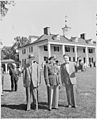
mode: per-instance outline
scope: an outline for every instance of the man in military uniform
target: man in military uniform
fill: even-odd
[[[50,62],[47,68],[46,72],[47,76],[46,74],[47,83],[48,87],[49,85],[49,105],[48,106],[50,112],[52,108],[57,109],[58,108],[58,104],[59,92],[60,78],[60,71],[55,62],[55,60],[54,56],[50,57],[49,60]]]

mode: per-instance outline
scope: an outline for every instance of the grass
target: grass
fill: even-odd
[[[10,78],[7,74],[5,77],[4,86],[4,96],[1,97],[1,117],[4,118],[96,118],[96,105],[95,107],[96,101],[96,68],[88,68],[86,72],[80,72],[76,74],[77,76],[77,102],[78,108],[75,109],[71,108],[67,108],[63,105],[66,105],[67,103],[65,89],[63,86],[61,87],[59,95],[59,109],[57,110],[53,110],[50,112],[48,111],[47,104],[46,86],[45,85],[43,77],[42,79],[42,83],[39,88],[39,110],[38,112],[34,111],[33,107],[32,106],[32,110],[28,112],[25,111],[26,107],[25,100],[25,89],[23,86],[22,81],[23,83],[22,78],[19,79],[18,86],[18,91],[16,92],[10,92]]]

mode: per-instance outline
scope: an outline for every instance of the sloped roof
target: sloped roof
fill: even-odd
[[[33,43],[23,46],[24,47],[37,43],[41,42],[42,41],[46,40],[50,42],[54,42],[57,43],[55,42],[60,43],[64,43],[73,44],[82,45],[95,46],[95,44],[88,44],[84,39],[80,38],[78,38],[78,42],[75,42],[75,39],[78,37],[71,37],[71,39],[69,39],[64,36],[60,35],[60,40],[56,38],[58,37],[55,37],[59,34],[52,34],[48,35],[44,34],[45,35],[41,35],[37,40],[36,39]]]
[[[66,37],[61,35],[60,37],[60,41],[58,38],[57,40],[57,36],[56,38],[57,34],[54,34],[46,35],[45,34],[40,37],[40,38],[33,42],[34,43],[36,43],[44,40],[48,40],[50,42],[65,43],[74,44],[84,45],[88,45],[95,46],[95,44],[88,44],[84,39],[80,38],[78,38],[78,42],[75,42],[76,37],[71,37],[71,39],[66,38]],[[55,38],[54,39],[54,37],[55,37]]]
[[[52,34],[48,35],[44,34],[45,35],[41,35],[36,41],[32,42],[35,43],[45,40],[49,40],[52,39],[53,34],[52,36]]]

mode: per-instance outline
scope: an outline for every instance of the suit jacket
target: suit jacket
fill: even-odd
[[[66,68],[66,63],[64,63],[62,64],[60,69],[61,71],[61,77],[62,83],[65,83],[65,85],[70,85],[70,82],[72,84],[76,84],[76,80],[75,71],[75,63],[73,62],[69,62],[69,73]]]
[[[35,61],[34,63],[32,62],[30,66],[31,78],[31,82],[32,80],[33,87],[38,87],[38,86],[40,82],[40,70],[39,66]]]
[[[31,83],[31,79],[30,68],[31,67],[28,66],[24,67],[23,72],[23,81],[24,87],[29,87]]]

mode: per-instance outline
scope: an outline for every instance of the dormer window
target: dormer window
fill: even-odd
[[[60,35],[55,35],[51,38],[54,40],[60,40]]]
[[[57,40],[60,40],[60,35],[57,35]]]

